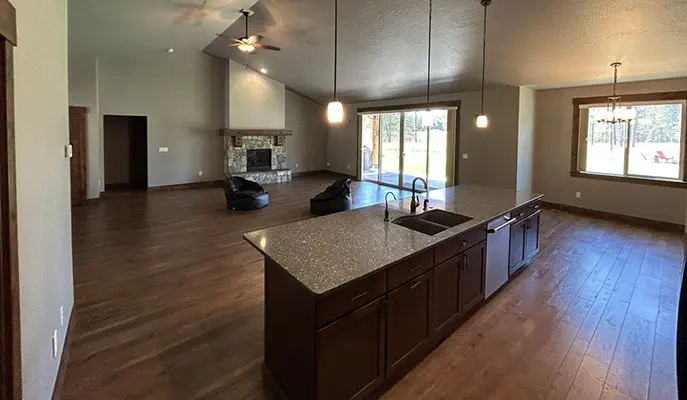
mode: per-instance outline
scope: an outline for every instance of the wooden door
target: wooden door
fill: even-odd
[[[432,285],[432,270],[402,286],[388,294],[387,313],[387,338],[386,361],[387,376],[391,376],[404,367],[406,359],[412,361],[412,357],[423,352],[423,345],[427,343],[430,336]]]
[[[524,252],[525,228],[526,220],[522,220],[515,224],[511,227],[510,248],[509,265],[509,269],[512,271],[518,267],[524,260],[525,256]]]
[[[69,107],[69,128],[70,144],[72,147],[72,156],[70,160],[71,194],[71,200],[72,206],[83,204],[87,196],[87,185],[86,142],[86,120],[87,108],[83,107]]]
[[[20,321],[19,308],[19,286],[18,282],[16,198],[14,112],[13,47],[17,44],[16,29],[16,15],[14,7],[6,0],[0,0],[0,351],[0,399],[19,399],[21,395]]]
[[[460,272],[460,300],[461,314],[465,314],[484,300],[484,285],[486,257],[486,243],[482,242],[463,253],[462,268]]]
[[[527,219],[526,227],[524,236],[525,236],[524,250],[525,254],[525,258],[528,259],[534,256],[538,253],[539,249],[539,234],[540,216],[538,212]]]
[[[385,310],[384,301],[380,299],[317,331],[317,400],[338,400],[361,399],[366,398],[384,379],[384,353],[385,325],[384,314]]]
[[[435,332],[440,332],[446,330],[450,331],[452,323],[456,320],[460,312],[459,301],[459,272],[462,266],[463,257],[459,255],[448,260],[435,268],[433,280],[434,280],[433,311],[432,325]]]

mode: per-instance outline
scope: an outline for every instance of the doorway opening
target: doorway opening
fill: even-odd
[[[431,124],[424,118],[425,110],[419,110],[413,106],[400,108],[371,109],[359,110],[359,127],[361,148],[359,169],[360,179],[394,187],[410,188],[414,178],[419,177],[427,181],[431,189],[441,188],[455,184],[457,175],[455,165],[455,158],[457,138],[457,106],[447,107],[431,107]]]
[[[148,186],[148,164],[147,159],[148,155],[147,142],[147,117],[139,116],[105,115],[103,136],[104,146],[104,179],[106,191],[119,190],[146,190]]]

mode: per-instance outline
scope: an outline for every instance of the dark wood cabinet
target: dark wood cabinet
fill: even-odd
[[[416,279],[411,281],[388,294],[387,307],[387,335],[386,360],[387,376],[393,375],[418,354],[423,351],[423,345],[427,344],[430,336],[430,329],[433,277],[432,270]]]
[[[486,254],[486,242],[482,242],[463,253],[462,258],[462,267],[460,273],[460,292],[459,296],[460,302],[460,309],[462,314],[467,313],[484,300],[484,287]]]
[[[535,213],[526,220],[525,229],[524,250],[525,258],[528,259],[532,257],[538,253],[539,249],[539,233],[540,217],[539,213]]]
[[[459,299],[459,276],[462,265],[463,256],[456,256],[443,263],[435,268],[434,273],[433,315],[432,322],[433,330],[441,334],[446,330],[450,331],[460,312]]]
[[[317,332],[317,344],[316,348],[317,360],[317,400],[342,400],[366,398],[385,378],[385,331],[386,325],[384,316],[385,310],[384,300],[379,299],[323,328]]]
[[[510,248],[509,267],[510,271],[512,272],[518,268],[525,260],[524,248],[525,232],[525,228],[526,220],[521,220],[511,226]]]

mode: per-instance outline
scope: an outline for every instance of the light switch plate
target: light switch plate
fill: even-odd
[[[167,147],[159,147],[158,150],[160,153],[165,153],[169,152],[169,148]]]
[[[57,358],[58,348],[58,339],[57,334],[58,336],[58,331],[55,329],[53,332],[52,339],[52,343],[53,359],[55,359]]]
[[[65,158],[72,158],[73,156],[73,148],[71,144],[69,144],[65,146],[64,153]]]
[[[462,158],[464,159],[468,159],[468,153],[462,153]]]

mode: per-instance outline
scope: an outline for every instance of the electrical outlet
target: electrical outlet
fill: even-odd
[[[52,343],[53,359],[55,359],[57,358],[58,350],[58,332],[56,328],[53,332],[52,339]]]
[[[464,159],[468,159],[468,153],[462,153],[462,158]]]
[[[297,162],[295,165],[295,168],[299,168],[299,164]]]
[[[60,323],[63,328],[64,325],[64,306],[60,306]]]
[[[582,197],[582,196],[581,192],[576,192],[576,198],[578,198],[578,199]]]
[[[69,144],[65,146],[64,153],[65,158],[72,158],[73,156],[73,148],[71,144]]]
[[[203,171],[199,171],[198,173],[199,174],[197,175],[202,177],[203,175]]]
[[[348,165],[346,166],[347,170],[350,170],[350,165]]]
[[[97,181],[98,189],[101,190],[102,190],[102,185],[101,180],[99,180]]]
[[[329,168],[331,165],[332,164],[328,161],[327,160],[326,164]]]
[[[167,147],[159,147],[158,150],[160,153],[165,153],[169,152],[169,148]]]

